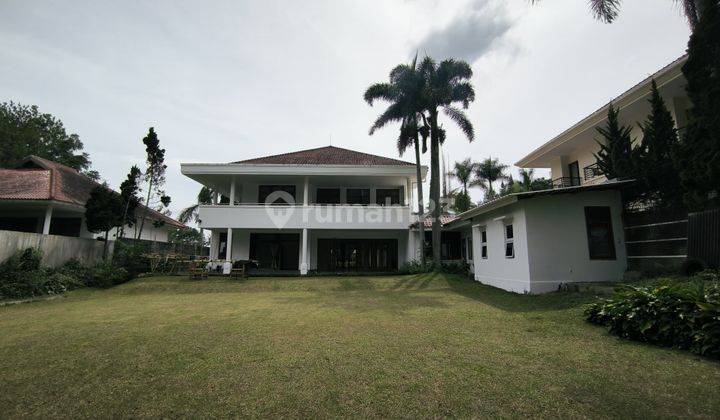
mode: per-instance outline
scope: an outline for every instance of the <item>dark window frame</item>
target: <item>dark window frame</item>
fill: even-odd
[[[514,228],[512,223],[504,224],[504,234],[505,238],[504,245],[504,252],[505,258],[510,259],[515,258],[514,237]],[[510,233],[510,235],[507,234]]]
[[[341,188],[337,187],[317,187],[316,190],[316,198],[315,200],[316,204],[327,205],[337,205],[342,203],[342,197]],[[321,191],[337,191],[337,198],[336,202],[329,201],[323,198],[321,202]]]
[[[297,203],[297,189],[296,185],[292,184],[259,184],[258,187],[258,204],[266,204],[265,201],[269,195],[276,191],[283,191],[288,192],[292,196],[295,203],[287,203],[283,201],[279,201],[279,199],[274,202],[268,204],[275,205],[284,205],[293,204]]]
[[[584,208],[585,214],[585,218],[589,260],[604,260],[608,261],[617,260],[617,252],[616,252],[614,235],[612,217],[612,212],[609,206],[587,206]],[[603,226],[607,229],[607,237],[608,255],[598,255],[598,250],[594,248],[594,244],[591,233],[592,229],[598,225]],[[606,215],[599,215],[598,212],[606,212]],[[590,214],[594,212],[596,214]]]
[[[402,205],[402,196],[400,188],[376,188],[376,199],[375,201],[377,205],[384,206],[389,204],[385,204],[385,198],[390,197],[391,201],[389,205]],[[393,202],[395,197],[387,194],[388,192],[397,193],[397,202]],[[381,202],[381,195],[383,195],[383,199]]]
[[[346,188],[346,203],[352,205],[370,205],[371,201],[370,195],[370,188]],[[367,197],[366,201],[363,196],[361,201],[351,200],[351,191],[367,191]]]

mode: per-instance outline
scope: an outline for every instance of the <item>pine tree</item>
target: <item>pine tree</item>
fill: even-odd
[[[600,170],[608,179],[632,179],[635,175],[633,168],[633,154],[631,132],[631,127],[621,126],[619,120],[619,111],[611,103],[608,110],[608,121],[606,127],[597,128],[598,133],[602,136],[603,141],[596,140],[600,147],[600,151],[594,155]]]
[[[137,195],[140,190],[139,182],[141,174],[140,170],[137,166],[133,165],[130,170],[126,179],[120,186],[120,193],[122,200],[124,209],[123,214],[123,220],[118,237],[121,238],[124,236],[125,225],[132,227],[136,220],[135,211],[141,201]]]
[[[676,205],[679,201],[680,191],[679,178],[673,162],[673,151],[677,149],[678,142],[677,131],[674,120],[658,90],[654,79],[651,86],[651,97],[649,101],[652,110],[644,123],[640,124],[643,133],[643,137],[640,146],[636,152],[637,156],[636,163],[636,188],[644,198],[655,201],[660,200],[663,205]]]
[[[86,210],[85,215],[87,230],[94,233],[105,232],[105,241],[103,251],[103,258],[105,258],[107,251],[107,243],[110,230],[121,225],[124,210],[121,196],[104,185],[95,187],[91,192],[85,206]]]
[[[682,186],[685,191],[684,200],[689,209],[695,210],[720,205],[720,119],[720,6],[718,0],[705,0],[702,4],[702,14],[688,44],[688,59],[682,70],[687,81],[686,90],[693,107],[689,113],[689,122],[683,137],[677,160]]]
[[[166,196],[162,188],[165,183],[165,174],[167,167],[164,163],[165,149],[160,148],[158,138],[153,127],[150,127],[148,135],[142,140],[146,147],[147,159],[147,167],[144,176],[146,182],[148,183],[146,201],[143,210],[138,231],[135,239],[140,239],[147,214],[147,212],[151,205],[151,200],[154,196],[159,199],[159,203],[155,201],[156,204],[166,207],[170,204],[170,197]]]

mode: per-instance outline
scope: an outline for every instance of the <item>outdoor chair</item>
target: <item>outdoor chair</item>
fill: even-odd
[[[188,272],[190,279],[203,279],[207,278],[208,274],[204,266],[198,264],[193,262],[194,263],[189,264],[188,268]]]

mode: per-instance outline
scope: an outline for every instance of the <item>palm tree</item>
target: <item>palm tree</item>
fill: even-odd
[[[468,185],[470,184],[473,173],[477,163],[472,162],[470,158],[468,158],[462,161],[454,163],[454,170],[449,173],[450,176],[457,179],[461,184],[463,192],[467,194],[468,190]]]
[[[459,126],[469,141],[474,141],[474,128],[468,118],[463,111],[452,104],[460,103],[465,110],[475,98],[474,90],[469,80],[472,75],[472,70],[468,62],[449,59],[445,60],[438,64],[430,57],[425,57],[419,67],[424,87],[422,97],[424,112],[422,116],[423,120],[430,129],[431,150],[431,171],[430,194],[433,220],[432,235],[433,261],[439,266],[441,258],[440,193],[440,181],[441,177],[439,161],[439,149],[446,137],[446,132],[440,125],[438,119],[440,110]]]
[[[477,164],[475,168],[475,180],[472,184],[487,190],[486,197],[491,198],[497,196],[493,188],[493,183],[499,180],[508,180],[509,178],[505,173],[508,167],[507,165],[500,163],[498,159],[488,158]]]
[[[179,215],[178,219],[181,223],[186,224],[192,221],[196,222],[200,222],[199,215],[199,206],[201,205],[212,204],[212,197],[213,193],[212,190],[205,186],[203,186],[197,196],[197,204],[188,207],[182,210]],[[200,227],[200,234],[204,239],[203,229],[204,228]]]
[[[607,23],[612,23],[618,16],[622,0],[589,0],[589,4],[592,12],[596,18]],[[681,6],[691,28],[695,28],[702,10],[702,3],[705,1],[718,1],[716,0],[672,0]],[[537,3],[541,0],[531,0],[532,4]]]
[[[519,172],[521,179],[520,183],[524,191],[531,191],[534,178],[534,169],[528,169],[522,168]]]
[[[419,232],[422,244],[421,253],[421,264],[425,265],[424,237],[424,211],[422,181],[422,167],[420,158],[421,150],[420,138],[422,138],[422,154],[427,150],[426,143],[429,132],[427,125],[423,123],[422,112],[422,97],[424,81],[417,69],[417,54],[410,65],[402,64],[397,66],[390,72],[389,83],[377,83],[370,86],[364,94],[364,100],[372,107],[374,100],[384,100],[390,103],[389,107],[377,118],[369,132],[371,136],[375,131],[391,122],[401,122],[400,132],[397,141],[398,152],[402,156],[407,148],[414,145],[415,152],[419,223]]]

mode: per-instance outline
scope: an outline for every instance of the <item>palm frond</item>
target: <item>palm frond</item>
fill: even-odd
[[[472,124],[466,115],[463,111],[457,108],[450,106],[443,107],[444,113],[458,125],[470,142],[474,141],[474,128]]]
[[[461,82],[453,86],[451,94],[451,102],[461,102],[464,109],[468,108],[470,102],[473,102],[475,99],[475,92],[473,86],[468,82]]]
[[[374,134],[375,131],[383,127],[389,123],[392,122],[402,121],[405,115],[402,108],[402,104],[398,103],[393,103],[378,117],[369,131],[370,135]]]
[[[372,106],[375,100],[385,100],[391,102],[395,98],[396,94],[395,88],[391,84],[387,83],[377,83],[372,85],[365,91],[364,95],[364,99],[368,104]]]
[[[193,220],[197,222],[198,214],[198,205],[194,205],[183,209],[178,216],[178,221],[184,224],[186,224]]]

